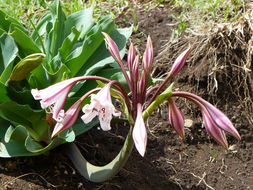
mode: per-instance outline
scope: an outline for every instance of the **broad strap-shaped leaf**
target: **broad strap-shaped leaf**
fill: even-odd
[[[44,40],[43,42],[42,38],[46,33],[46,28],[48,23],[51,22],[52,22],[52,14],[51,16],[50,12],[47,12],[39,21],[35,27],[33,32],[31,36],[31,37],[36,44],[40,44],[40,47],[43,45],[40,43],[44,43]]]
[[[11,100],[8,95],[7,88],[4,84],[0,82],[0,104]]]
[[[78,42],[79,37],[81,33],[81,32],[76,29],[77,28],[72,28],[72,32],[65,38],[61,47],[59,50],[60,55],[62,62],[66,62],[67,60],[68,55],[72,52],[75,46]]]
[[[64,41],[64,25],[66,18],[66,17],[63,11],[62,10],[61,5],[59,0],[55,0],[49,7],[51,12],[52,18],[52,22],[48,22],[46,27],[47,33],[45,40],[45,44],[46,52],[49,62],[54,56],[56,56],[58,52],[58,50],[61,46],[63,41]]]
[[[31,54],[38,53],[39,53],[41,52],[40,48],[36,45],[30,36],[18,28],[16,26],[11,34],[11,35],[14,39],[19,48],[19,53],[21,57],[25,57]]]
[[[0,9],[0,29],[1,29],[7,32],[11,32],[11,25],[14,25],[25,32],[26,30],[18,21],[8,15],[2,11]]]
[[[125,164],[129,157],[132,151],[133,146],[132,129],[133,128],[131,128],[127,136],[123,146],[119,153],[118,154],[111,162],[103,166],[96,166],[88,162],[82,155],[75,144],[73,143],[69,143],[65,145],[65,147],[64,151],[72,162],[81,175],[87,179],[93,182],[102,182],[107,180],[114,176]]]
[[[87,64],[83,65],[78,74],[79,75],[91,75],[93,74],[102,68],[109,64],[114,63],[113,67],[119,68],[115,61],[109,53],[105,45],[105,43],[102,43],[99,47],[92,55],[92,56],[88,59]],[[128,28],[120,29],[115,29],[113,30],[109,33],[111,37],[115,42],[117,45],[119,49],[121,58],[123,58],[125,51],[127,41],[131,35],[132,33],[132,27]]]
[[[8,79],[13,67],[13,63],[18,53],[18,49],[12,37],[5,33],[0,36],[0,48],[1,52],[0,57],[0,74],[1,72],[0,78],[0,82],[5,83]]]
[[[103,19],[98,23],[94,26],[92,28],[87,34],[82,44],[74,50],[73,50],[69,56],[68,55],[67,61],[65,64],[68,66],[71,71],[72,76],[75,76],[91,56],[92,56],[103,41],[104,37],[101,33],[103,31],[107,33],[109,33],[113,30],[114,26],[114,25],[113,21],[111,17],[106,17]]]
[[[3,118],[0,117],[0,140],[3,139],[4,139],[5,134],[8,129],[10,125],[10,121],[9,123],[8,121],[3,119]]]
[[[74,28],[81,32],[80,37],[80,39],[83,39],[85,34],[89,31],[94,24],[93,15],[93,7],[91,7],[84,10],[82,10],[78,12],[76,12],[67,17],[66,21],[65,22],[65,37],[66,37],[70,34],[72,29]]]
[[[77,76],[88,75],[93,75],[104,76],[105,78],[116,79],[117,77],[112,78],[112,74],[113,75],[121,70],[118,70],[119,66],[115,63],[115,61],[109,53],[103,42],[100,46],[93,54],[83,66],[78,73]],[[132,32],[132,27],[128,28],[120,29],[114,29],[110,34],[110,35],[116,43],[118,45],[121,57],[123,57],[125,53],[126,43]],[[95,87],[95,83],[92,85],[90,81],[86,81],[78,83],[74,86],[72,92],[78,93],[80,97],[82,93],[87,91],[87,86],[91,89],[91,88]],[[123,76],[119,81],[123,83],[121,84],[126,84]],[[108,66],[115,68],[115,69],[110,70],[112,68],[108,68]],[[84,85],[85,84],[90,84],[88,85]],[[110,69],[108,70],[106,68]]]
[[[25,141],[25,138],[26,140],[28,134],[26,129],[23,126],[19,125],[17,127],[9,126],[9,127],[6,132],[4,138],[4,142],[9,143],[9,142],[18,141]]]
[[[0,104],[0,117],[4,118],[4,119],[9,121],[14,125],[21,125],[25,127],[29,132],[33,138],[38,141],[47,140],[48,136],[48,126],[45,120],[44,121],[45,115],[45,114],[43,110],[33,110],[27,105],[20,105],[15,102],[9,101],[11,102],[5,102]]]

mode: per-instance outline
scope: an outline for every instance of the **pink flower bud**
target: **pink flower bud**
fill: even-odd
[[[122,62],[120,55],[119,50],[117,45],[113,40],[107,33],[103,32],[101,33],[105,36],[105,40],[108,46],[108,49],[110,53],[117,62],[120,63]]]
[[[172,98],[171,97],[168,101],[168,105],[169,121],[172,126],[173,126],[176,131],[180,136],[182,138],[184,138],[185,134],[184,129],[184,117],[182,113],[176,105]]]
[[[131,42],[128,52],[127,61],[128,68],[131,73],[132,70],[134,61],[136,56],[136,52],[135,48]]]
[[[140,155],[144,157],[145,152],[146,148],[147,140],[147,134],[145,124],[142,115],[142,108],[141,104],[138,104],[137,107],[137,116],[133,130],[133,137],[135,145],[135,146],[137,150],[140,154]]]
[[[203,99],[203,103],[211,117],[212,117],[214,121],[217,125],[218,126],[222,129],[226,131],[239,140],[241,139],[241,138],[238,132],[226,115],[223,113],[218,109],[208,102],[204,100]]]
[[[82,100],[80,99],[72,105],[66,112],[65,114],[63,110],[62,109],[62,114],[60,114],[60,115],[57,120],[58,120],[57,124],[55,126],[52,134],[52,138],[56,136],[61,132],[71,127],[75,122],[79,114],[80,109],[82,102]]]
[[[194,94],[186,92],[173,92],[173,96],[179,96],[184,97],[190,100],[191,100],[199,106],[201,110],[206,110],[208,113],[210,117],[215,124],[216,125],[212,124],[212,126],[214,126],[219,127],[220,129],[225,131],[227,132],[239,140],[241,138],[238,132],[226,115],[223,113],[218,109],[208,102],[200,97]],[[205,119],[207,122],[207,116],[204,117],[206,117]],[[210,124],[209,125],[210,127]]]
[[[146,49],[143,55],[143,66],[146,73],[147,74],[149,74],[152,67],[153,60],[154,58],[153,51],[153,47],[152,42],[150,36],[148,36],[147,40]]]
[[[169,75],[172,77],[176,76],[180,70],[181,70],[185,63],[187,57],[190,52],[190,48],[187,49],[180,54],[176,59],[170,71]]]
[[[210,136],[211,136],[221,145],[226,149],[228,149],[228,143],[225,134],[223,130],[219,128],[213,120],[213,119],[205,109],[202,109],[203,120],[206,130]]]

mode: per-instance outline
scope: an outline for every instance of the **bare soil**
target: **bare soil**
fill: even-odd
[[[228,93],[230,89],[224,83],[221,89],[221,92],[211,101],[221,109],[226,112],[234,123],[243,139],[239,142],[232,138],[228,137],[230,146],[229,150],[225,150],[210,138],[202,126],[199,111],[193,106],[182,100],[179,103],[185,114],[189,125],[186,129],[186,138],[182,141],[168,123],[166,105],[162,105],[159,111],[153,114],[148,123],[149,135],[147,151],[144,159],[134,150],[125,167],[112,179],[103,183],[91,183],[79,175],[60,147],[46,155],[35,157],[4,159],[0,158],[0,189],[17,190],[44,190],[48,189],[71,190],[81,189],[86,190],[201,190],[253,190],[253,128],[241,113],[236,111],[240,104],[234,99],[225,100],[224,92]],[[118,152],[123,144],[127,132],[128,126],[123,124],[117,124],[110,133],[104,132],[95,128],[77,138],[76,143],[82,151],[83,155],[93,163],[101,164],[111,160]],[[156,55],[163,49],[162,47],[170,38],[174,20],[172,19],[171,14],[176,10],[172,10],[168,4],[164,6],[148,10],[139,9],[138,13],[139,31],[133,35],[132,41],[137,43],[140,47],[141,51],[145,48],[145,43],[146,35],[150,35],[153,41]],[[207,85],[207,74],[204,69],[200,71],[203,76],[200,81],[193,80],[194,73],[188,71],[196,69],[193,64],[191,68],[185,68],[177,79],[175,86],[187,91],[196,93],[204,98],[208,98]],[[165,74],[171,63],[166,62],[165,57],[164,60],[159,60],[159,64],[164,65],[159,73],[164,72]],[[218,82],[222,83],[222,78]],[[198,87],[196,91],[196,84]]]

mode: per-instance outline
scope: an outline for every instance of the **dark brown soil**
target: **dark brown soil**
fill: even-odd
[[[232,101],[222,106],[224,98],[221,93],[213,103],[219,102],[218,107],[226,112],[233,121],[242,137],[242,141],[238,142],[229,136],[230,149],[227,151],[210,139],[205,130],[203,129],[199,112],[193,108],[184,107],[184,112],[188,121],[193,123],[191,126],[186,128],[186,138],[182,141],[168,123],[167,116],[166,105],[161,106],[160,111],[153,114],[148,122],[149,134],[147,152],[144,159],[134,150],[125,167],[112,179],[103,183],[92,183],[86,180],[78,174],[71,163],[65,155],[61,147],[53,151],[46,155],[24,158],[0,159],[0,189],[27,190],[44,190],[48,189],[71,190],[81,189],[85,190],[203,190],[249,190],[253,189],[253,128],[239,113],[235,111],[238,105],[236,101]],[[128,127],[127,125],[119,124],[110,132],[104,132],[95,128],[89,132],[77,138],[76,141],[84,156],[94,163],[101,164],[112,159],[120,149],[123,143],[123,138],[126,134]],[[138,13],[139,27],[138,33],[134,34],[131,41],[138,43],[142,52],[145,47],[146,34],[150,35],[153,41],[156,54],[160,52],[162,47],[170,37],[172,26],[167,24],[173,24],[171,14],[174,11],[167,5],[150,10],[145,10],[141,9]],[[183,74],[178,78],[176,86],[192,92],[196,84],[188,74]],[[207,81],[203,80],[198,89],[197,94],[205,98],[209,95],[206,90]],[[223,91],[227,91],[226,86],[223,86]],[[184,100],[179,103],[183,106]]]

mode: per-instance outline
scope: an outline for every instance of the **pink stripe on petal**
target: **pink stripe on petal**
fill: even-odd
[[[58,115],[63,107],[63,106],[65,102],[71,87],[72,86],[65,88],[65,90],[57,96],[55,97],[56,101],[56,102],[53,108],[53,119],[57,119]]]

